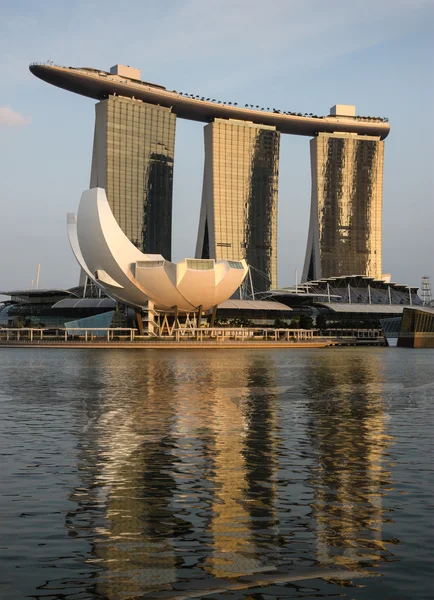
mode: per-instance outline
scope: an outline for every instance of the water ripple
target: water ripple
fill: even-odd
[[[428,598],[430,585],[429,517],[432,506],[432,431],[434,387],[431,350],[414,352],[377,348],[318,350],[174,351],[60,350],[1,350],[0,445],[2,484],[0,492],[2,572],[0,584],[1,597],[114,600],[138,598],[326,598]]]

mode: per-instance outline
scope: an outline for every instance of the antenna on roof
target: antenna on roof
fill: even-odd
[[[37,290],[39,285],[40,269],[40,264],[38,264],[37,267],[37,271],[35,283],[35,287]]]

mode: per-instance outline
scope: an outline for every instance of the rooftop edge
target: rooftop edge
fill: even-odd
[[[163,86],[122,76],[93,68],[85,68],[67,67],[50,64],[32,63],[28,68],[38,78],[57,87],[98,100],[104,100],[110,95],[119,95],[170,108],[178,117],[201,122],[210,122],[217,118],[242,120],[259,124],[275,126],[280,133],[299,135],[314,136],[321,132],[338,133],[354,133],[360,135],[376,136],[383,140],[391,132],[387,118],[340,115],[317,116],[310,113],[296,113],[250,105],[240,106],[236,103],[221,101],[167,89]]]

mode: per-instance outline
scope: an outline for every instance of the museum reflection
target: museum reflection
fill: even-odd
[[[388,467],[388,449],[392,441],[386,430],[388,415],[379,363],[372,359],[371,355],[363,356],[325,354],[309,371],[309,379],[306,385],[309,395],[309,419],[307,432],[316,455],[316,465],[307,479],[314,492],[314,499],[311,505],[316,533],[316,558],[322,566],[331,564],[344,566],[354,569],[361,565],[377,565],[379,560],[388,558],[390,551],[383,539],[382,530],[386,517],[382,499],[392,488],[391,473]]]
[[[104,394],[88,401],[86,406],[89,422],[83,433],[80,444],[79,467],[82,474],[82,486],[70,496],[79,506],[67,516],[67,525],[74,534],[80,533],[90,536],[91,550],[87,563],[95,568],[94,591],[97,597],[118,598],[127,592],[133,594],[149,589],[160,589],[176,579],[177,560],[174,550],[174,539],[188,527],[188,523],[175,516],[171,507],[176,486],[173,475],[176,458],[172,451],[175,442],[171,433],[176,409],[175,396],[172,392],[175,379],[170,371],[170,364],[165,365],[164,373],[165,387],[165,401],[161,402],[161,396],[158,391],[163,376],[157,363],[147,362],[141,366],[140,374],[134,371],[112,385],[104,385],[104,369],[97,369],[95,374],[101,376],[100,384]],[[141,387],[140,380],[147,382],[146,388]]]
[[[204,361],[194,373],[189,361],[144,361],[139,368],[130,368],[129,376],[107,375],[112,366],[99,364],[94,374],[101,379],[93,383],[99,393],[85,399],[86,423],[79,444],[79,466],[82,484],[72,492],[70,499],[77,506],[67,514],[66,525],[72,536],[84,536],[90,541],[91,550],[86,562],[93,570],[93,593],[96,597],[117,598],[125,594],[138,594],[167,589],[176,581],[193,576],[201,578],[232,577],[261,570],[264,560],[264,540],[270,554],[278,529],[276,511],[277,486],[273,480],[276,463],[274,452],[274,415],[278,392],[275,387],[273,362],[269,360],[250,360],[247,353],[232,369],[217,369],[214,361]],[[76,384],[88,387],[88,378]]]

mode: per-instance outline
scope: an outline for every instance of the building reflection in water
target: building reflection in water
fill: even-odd
[[[102,380],[99,402],[89,401],[90,419],[82,438],[79,468],[82,473],[83,487],[75,491],[71,499],[79,503],[79,508],[68,516],[67,524],[75,534],[81,531],[91,535],[92,552],[88,562],[95,566],[94,592],[97,597],[114,599],[137,593],[166,587],[176,579],[177,562],[174,550],[174,541],[177,529],[183,529],[186,524],[174,515],[171,506],[176,485],[173,475],[175,457],[172,451],[174,443],[171,432],[176,410],[176,398],[173,392],[175,379],[168,362],[162,374],[158,362],[146,361],[139,370],[116,369],[116,364],[106,365],[100,364],[96,372],[101,377],[111,369],[113,379],[122,373],[115,383]],[[159,389],[163,378],[165,383],[164,399]],[[140,384],[147,381],[145,388]]]
[[[360,565],[376,564],[380,558],[387,558],[389,552],[382,538],[382,525],[385,519],[382,502],[386,489],[390,489],[391,473],[387,469],[387,452],[391,439],[385,432],[388,416],[385,403],[381,374],[378,370],[378,363],[370,357],[335,353],[323,355],[309,370],[309,380],[306,384],[310,394],[309,409],[310,417],[307,432],[317,456],[317,465],[312,471],[309,482],[313,489],[312,515],[316,526],[317,559],[322,566],[330,564],[354,568]]]
[[[94,375],[97,379],[94,397],[85,401],[88,422],[82,433],[79,445],[79,465],[82,483],[70,497],[79,507],[68,514],[66,524],[71,534],[90,538],[92,550],[87,562],[94,568],[93,591],[95,596],[114,600],[125,596],[167,589],[177,580],[216,577],[232,577],[263,570],[268,555],[273,556],[277,531],[274,441],[275,402],[280,391],[274,386],[272,360],[255,360],[247,353],[225,368],[217,368],[214,361],[198,361],[193,372],[191,360],[145,360],[128,365],[116,365],[114,356],[99,359]],[[88,388],[90,381],[77,379],[78,387]]]
[[[172,589],[199,579],[232,578],[277,567],[295,570],[300,566],[313,565],[354,568],[375,564],[390,554],[381,533],[385,517],[382,503],[384,491],[391,486],[387,451],[390,441],[385,432],[387,418],[381,374],[373,356],[335,351],[311,354],[297,369],[289,369],[286,355],[250,352],[182,353],[120,353],[93,354],[93,364],[77,370],[77,390],[83,390],[80,420],[85,412],[87,423],[79,435],[78,454],[81,483],[70,496],[76,508],[68,513],[66,523],[71,536],[89,540],[90,551],[84,560],[91,571],[92,597],[112,600]]]
[[[273,540],[276,536],[276,485],[274,480],[275,460],[273,453],[275,402],[277,395],[273,378],[273,363],[268,360],[249,360],[248,352],[244,357],[246,361],[237,372],[238,387],[230,388],[218,387],[209,407],[211,427],[214,435],[212,451],[213,458],[212,479],[214,491],[208,528],[212,536],[212,551],[205,564],[205,568],[215,577],[232,577],[262,571],[266,559],[273,551]],[[266,539],[267,554],[262,551]]]

